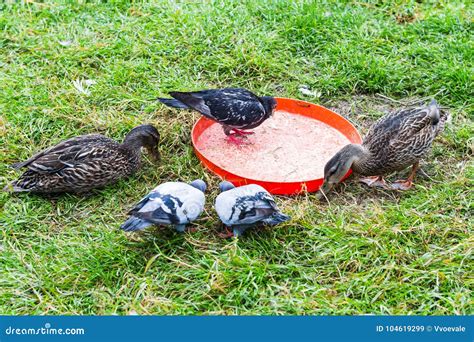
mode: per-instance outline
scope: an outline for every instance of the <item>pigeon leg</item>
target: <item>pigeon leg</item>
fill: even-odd
[[[251,131],[246,131],[234,128],[232,130],[234,131],[236,135],[243,136],[255,134],[255,132]]]
[[[235,237],[240,237],[246,230],[252,226],[253,225],[246,224],[244,225],[237,225],[232,227],[233,229],[233,233]]]
[[[388,186],[382,176],[372,176],[374,177],[370,177],[360,178],[359,181],[369,186],[370,187],[379,187],[388,188]]]
[[[419,162],[415,162],[417,163],[413,164],[412,169],[409,176],[408,176],[407,180],[400,180],[395,182],[391,184],[391,188],[395,190],[407,190],[411,188],[416,174],[416,172],[419,166]]]
[[[223,129],[225,134],[227,137],[227,142],[239,146],[244,144],[243,139],[247,137],[243,136],[240,136],[236,134],[230,126],[224,125],[223,124]]]
[[[226,227],[224,232],[219,233],[219,237],[226,239],[229,238],[234,237],[234,234],[229,227]]]
[[[242,227],[236,226],[234,227],[233,228],[233,235],[236,237],[240,237],[243,233],[244,229]]]
[[[228,135],[227,138],[228,143],[231,143],[237,145],[237,146],[244,145],[246,144],[242,138],[241,136],[236,137],[234,134],[230,134],[232,135]]]

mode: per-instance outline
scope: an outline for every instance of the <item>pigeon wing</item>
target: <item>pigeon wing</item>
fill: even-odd
[[[134,208],[131,209],[128,213],[128,215],[134,215],[142,209],[149,201],[150,200],[159,197],[160,195],[159,193],[155,192],[152,191],[144,197],[136,204]]]
[[[220,123],[237,128],[245,128],[255,123],[258,125],[263,117],[265,116],[265,110],[259,98],[251,92],[242,88],[227,88],[211,91],[196,92],[195,96],[201,96],[211,111],[211,115]]]
[[[252,224],[263,220],[268,217],[276,211],[276,207],[275,203],[272,197],[266,193],[260,192],[250,196],[245,196],[237,198],[234,206],[232,209],[230,220],[234,224]]]
[[[196,96],[195,97],[193,93],[179,92],[172,92],[168,93],[174,98],[180,101],[190,107],[201,113],[201,114],[214,120],[216,119],[216,118],[212,116],[211,111],[210,109],[202,98]]]
[[[147,201],[147,203],[138,211],[134,215],[135,217],[143,219],[150,222],[162,224],[178,224],[182,223],[182,219],[178,212],[178,208],[182,206],[182,202],[177,198],[171,195],[163,195]]]
[[[258,125],[265,116],[265,110],[261,102],[260,98],[251,92],[243,88],[226,88],[222,89],[216,89],[199,91],[187,93],[180,93],[178,92],[170,93],[172,96],[189,105],[200,112],[205,116],[220,123],[238,128],[248,128],[254,124]],[[190,102],[194,103],[193,107]]]

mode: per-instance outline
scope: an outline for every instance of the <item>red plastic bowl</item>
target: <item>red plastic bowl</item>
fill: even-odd
[[[201,134],[210,126],[217,123],[202,116],[195,124],[192,130],[192,141],[194,148],[196,154],[204,166],[221,178],[229,181],[238,186],[249,184],[258,184],[273,194],[289,195],[296,194],[303,192],[313,192],[318,190],[323,182],[323,178],[316,179],[308,181],[294,182],[278,182],[264,181],[256,179],[246,178],[240,176],[232,173],[218,166],[202,154],[197,147],[197,141]],[[284,98],[276,98],[277,102],[276,110],[282,110],[293,114],[306,116],[322,122],[334,128],[346,136],[351,143],[361,144],[362,140],[356,128],[347,120],[338,114],[322,106],[299,100]],[[344,179],[350,175],[350,170]]]

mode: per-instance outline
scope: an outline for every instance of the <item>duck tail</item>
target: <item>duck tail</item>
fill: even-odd
[[[143,230],[147,227],[152,225],[153,224],[145,220],[131,216],[127,221],[122,224],[120,228],[123,230],[128,232],[131,231]]]
[[[450,113],[447,109],[448,108],[438,108],[438,121],[436,125],[436,134],[439,134],[444,131],[445,127],[450,124],[452,119],[452,115]],[[433,125],[435,125],[434,122],[433,120]]]
[[[275,212],[271,217],[267,218],[264,222],[267,224],[272,225],[276,225],[283,222],[290,220],[290,216],[283,214],[279,212]]]
[[[8,184],[3,188],[4,193],[5,192],[13,193],[24,192],[30,192],[31,190],[32,189],[24,188],[22,187],[17,185],[15,182],[12,182]]]
[[[29,192],[33,191],[36,187],[36,182],[32,179],[23,177],[19,177],[21,178],[7,184],[3,189],[4,192],[16,193],[19,192]]]
[[[30,163],[30,160],[26,160],[28,161],[18,162],[10,165],[11,168],[19,170],[17,169],[19,169],[24,167]]]
[[[166,105],[173,108],[187,109],[191,108],[182,102],[176,99],[161,98],[157,98],[157,100]]]
[[[440,110],[437,101],[434,99],[432,99],[428,106],[429,115],[430,115],[433,127],[434,126],[435,126],[439,123],[440,119]]]

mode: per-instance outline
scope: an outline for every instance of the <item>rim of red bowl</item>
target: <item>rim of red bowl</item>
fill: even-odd
[[[259,184],[272,194],[285,195],[294,195],[306,192],[314,192],[318,190],[323,182],[323,178],[302,181],[282,182],[264,181],[240,176],[232,173],[218,166],[204,156],[197,147],[197,141],[201,134],[210,126],[218,123],[204,117],[200,117],[193,127],[191,136],[195,153],[205,167],[222,179],[229,181],[238,186],[249,184]],[[306,116],[320,121],[326,123],[346,136],[351,143],[361,144],[362,140],[360,134],[351,122],[335,112],[322,106],[305,101],[287,98],[275,98],[277,102],[276,110],[282,110],[293,114]],[[343,180],[351,174],[350,170],[345,176]]]

